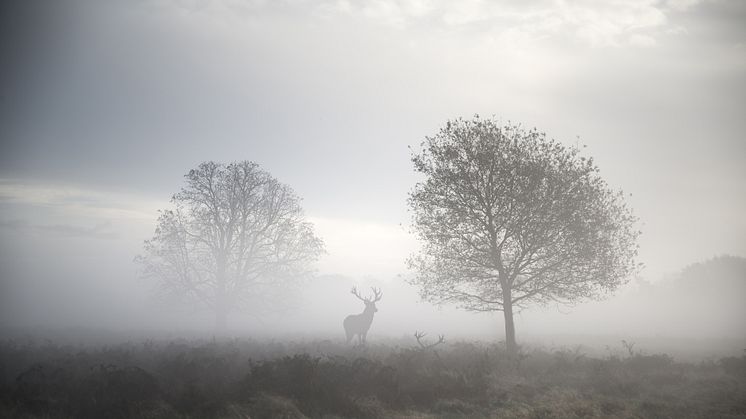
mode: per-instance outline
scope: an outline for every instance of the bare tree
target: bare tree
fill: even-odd
[[[535,130],[525,130],[515,125],[502,126],[492,119],[481,119],[477,116],[471,121],[459,119],[448,123],[438,134],[423,141],[420,151],[411,155],[415,170],[424,177],[410,193],[408,202],[413,215],[413,229],[422,242],[421,251],[408,259],[408,266],[416,272],[412,283],[419,286],[421,298],[438,304],[452,303],[471,311],[504,311],[506,345],[511,352],[517,351],[513,313],[531,303],[570,303],[586,298],[597,298],[625,283],[638,267],[636,263],[638,231],[633,227],[637,220],[623,202],[623,193],[612,191],[600,177],[592,159],[581,157],[576,147],[566,147]]]
[[[226,165],[213,162],[205,162],[185,175],[186,185],[170,199],[175,208],[161,212],[153,238],[145,242],[143,254],[136,259],[143,265],[143,275],[156,279],[163,293],[177,296],[214,312],[216,330],[224,330],[229,312],[248,305],[255,309],[263,303],[274,301],[270,297],[293,280],[310,273],[309,264],[317,259],[323,251],[322,241],[314,235],[312,225],[304,219],[299,199],[289,187],[279,182],[253,162],[243,161]]]
[[[365,344],[367,333],[372,323],[375,312],[378,311],[375,303],[381,300],[382,294],[381,289],[371,288],[375,296],[370,298],[362,297],[354,286],[350,292],[365,304],[365,308],[363,312],[359,314],[347,316],[343,321],[343,325],[346,334],[347,344],[357,334],[360,344]]]

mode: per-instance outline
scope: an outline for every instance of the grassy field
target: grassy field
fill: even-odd
[[[218,341],[206,340],[144,341],[102,346],[59,345],[52,342],[9,340],[0,343],[0,417],[23,418],[438,418],[746,418],[746,355],[692,363],[678,362],[666,354],[643,354],[619,344],[622,351],[604,356],[588,356],[579,349],[555,349],[523,348],[518,356],[509,356],[499,346],[473,342],[451,342],[428,349],[401,343],[352,348],[329,340],[298,342],[235,340]]]

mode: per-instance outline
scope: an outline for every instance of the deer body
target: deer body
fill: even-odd
[[[343,324],[346,333],[347,343],[349,343],[355,335],[357,335],[359,344],[365,344],[367,333],[372,323],[374,315],[377,310],[375,303],[380,300],[382,294],[379,290],[373,289],[375,295],[375,299],[369,298],[362,298],[354,287],[351,292],[365,303],[365,308],[362,313],[348,316],[344,319]]]

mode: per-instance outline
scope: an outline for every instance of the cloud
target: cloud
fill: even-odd
[[[670,0],[663,2],[651,0],[602,0],[590,1],[540,0],[528,1],[506,0],[501,1],[463,0],[456,2],[444,0],[375,0],[360,2],[345,0],[325,0],[317,1],[237,2],[230,0],[213,0],[193,2],[178,1],[173,3],[178,8],[189,12],[190,19],[197,15],[235,23],[236,18],[251,24],[263,16],[304,16],[307,22],[309,16],[328,20],[336,18],[348,19],[354,17],[402,30],[424,28],[438,32],[468,32],[472,35],[494,38],[509,34],[511,41],[515,39],[517,31],[523,33],[522,39],[537,41],[549,38],[568,39],[576,43],[596,47],[651,46],[649,42],[643,43],[631,41],[631,37],[645,36],[652,39],[670,32],[668,14],[689,12],[704,0]]]
[[[60,185],[26,182],[9,179],[0,179],[0,203],[7,205],[42,207],[55,209],[65,214],[97,218],[105,218],[150,220],[154,218],[157,209],[164,207],[167,203],[148,200],[136,195],[124,193],[105,192],[83,188],[72,185]]]
[[[645,35],[635,34],[630,37],[629,40],[630,45],[644,47],[654,47],[657,43],[655,39],[649,36]]]
[[[575,2],[542,0],[529,2],[505,1],[464,0],[459,2],[410,0],[378,0],[358,3],[344,1],[321,2],[318,7],[328,16],[334,13],[345,15],[358,15],[383,24],[404,28],[424,23],[438,27],[442,30],[469,30],[479,32],[487,36],[510,34],[510,39],[515,40],[517,31],[523,34],[522,39],[570,38],[577,42],[596,47],[621,46],[651,46],[655,37],[665,33],[668,25],[667,13],[672,10],[685,12],[697,4],[698,0],[679,0],[662,3],[648,0],[606,1],[585,1]]]
[[[109,230],[111,226],[110,222],[95,225],[92,227],[86,227],[71,225],[60,224],[52,225],[45,225],[35,226],[35,229],[63,237],[74,238],[112,239],[117,239],[119,235]]]
[[[158,209],[167,207],[169,203],[150,200],[138,194],[95,190],[70,184],[56,184],[0,179],[0,228],[2,232],[0,239],[6,240],[5,234],[15,232],[32,237],[47,238],[77,238],[101,240],[124,240],[130,243],[140,242],[151,231],[158,214]]]
[[[16,231],[31,232],[37,232],[42,234],[65,238],[79,238],[102,239],[109,240],[114,239],[118,239],[119,235],[111,230],[111,222],[106,222],[97,224],[92,227],[86,227],[75,225],[64,224],[42,225],[31,224],[24,220],[14,219],[15,220],[0,221],[0,228]]]
[[[703,3],[703,0],[665,0],[665,5],[672,10],[682,12],[687,11],[692,8],[699,4]]]

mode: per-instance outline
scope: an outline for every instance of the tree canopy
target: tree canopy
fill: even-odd
[[[534,303],[560,302],[571,303],[580,299],[596,298],[623,285],[636,270],[637,241],[636,218],[625,204],[623,192],[613,191],[601,177],[592,159],[581,156],[579,148],[565,146],[535,129],[527,130],[518,125],[502,125],[493,119],[482,119],[477,116],[472,120],[458,119],[447,123],[435,136],[425,138],[419,151],[412,154],[413,169],[424,178],[410,192],[408,201],[413,217],[412,228],[421,241],[421,250],[407,261],[415,274],[413,281],[424,300],[440,304],[451,303],[471,311],[505,311],[506,341],[510,349],[515,349],[513,310]]]
[[[143,265],[143,275],[156,279],[162,293],[175,296],[215,312],[217,329],[224,328],[227,314],[237,309],[256,306],[273,301],[267,297],[285,284],[310,272],[310,263],[316,260],[323,251],[323,242],[314,234],[312,225],[304,219],[300,200],[290,187],[281,183],[253,162],[243,161],[226,164],[205,162],[185,175],[186,185],[171,198],[172,208],[161,212],[153,238],[145,242],[143,254],[136,259]]]

